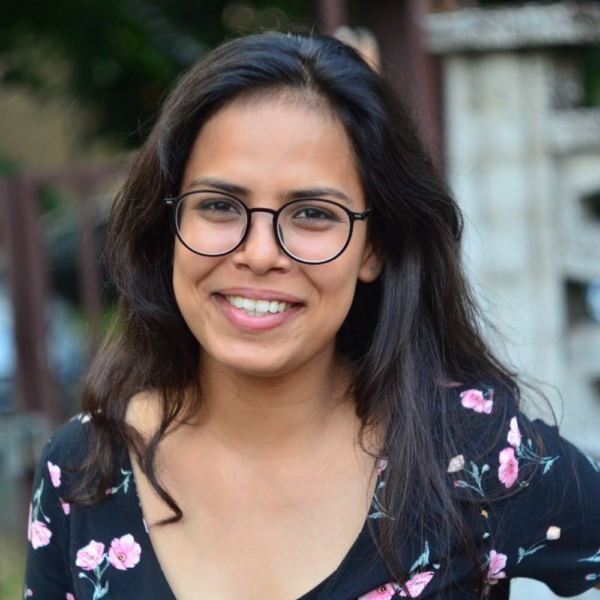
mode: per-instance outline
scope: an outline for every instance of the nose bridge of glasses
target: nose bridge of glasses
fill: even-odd
[[[281,243],[276,226],[277,218],[279,211],[272,209],[264,207],[257,207],[255,208],[248,208],[247,210],[249,221],[247,225],[246,231],[246,235],[248,236],[252,235],[251,228],[252,230],[252,218],[254,213],[259,213],[261,212],[270,214],[272,217],[272,222],[269,226],[270,230],[274,234],[275,242],[281,246]],[[256,225],[253,226],[256,228]]]
[[[276,210],[264,207],[257,207],[255,208],[248,208],[247,210],[249,215],[251,215],[258,212],[264,212],[270,214],[275,218],[278,213],[278,211]]]

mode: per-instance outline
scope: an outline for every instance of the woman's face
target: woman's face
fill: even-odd
[[[173,278],[175,296],[184,319],[201,346],[203,360],[209,359],[236,371],[258,376],[275,376],[292,372],[311,362],[333,356],[335,337],[350,308],[358,279],[370,283],[377,275],[380,268],[367,240],[367,223],[356,221],[350,244],[338,258],[326,264],[302,264],[287,256],[279,246],[273,232],[272,215],[261,212],[253,214],[251,227],[243,244],[227,256],[205,257],[192,252],[175,239]],[[247,190],[236,195],[250,208],[259,207],[278,209],[294,191],[322,187],[337,189],[351,200],[348,206],[353,212],[363,212],[367,206],[348,138],[342,124],[323,110],[279,99],[271,99],[244,105],[240,102],[228,105],[209,119],[199,133],[186,166],[180,193],[196,189],[220,189],[198,179],[220,180]],[[274,302],[286,302],[286,310],[264,316],[252,316],[230,303],[226,296]],[[321,194],[322,198],[344,203],[333,195]]]

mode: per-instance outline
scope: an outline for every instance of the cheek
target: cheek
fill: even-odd
[[[350,256],[346,257],[342,255],[339,259],[321,266],[318,272],[314,273],[313,278],[314,285],[320,291],[321,299],[329,314],[329,318],[340,326],[347,314],[353,301],[357,282],[358,268],[355,260],[348,260]]]
[[[192,280],[196,279],[194,266],[189,262],[180,250],[176,249],[174,254],[173,267],[173,285],[177,301],[180,303],[180,296],[182,296]]]
[[[186,321],[192,329],[190,319],[192,315],[196,316],[202,312],[200,304],[202,285],[207,275],[212,269],[209,260],[193,254],[185,249],[176,246],[174,255],[173,268],[173,285],[176,301]]]

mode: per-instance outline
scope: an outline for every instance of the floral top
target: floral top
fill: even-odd
[[[490,500],[485,509],[473,509],[474,503],[464,502],[467,521],[472,524],[486,582],[485,597],[495,600],[508,598],[511,578],[526,577],[540,580],[561,596],[577,596],[600,582],[600,464],[560,436],[557,429],[540,420],[531,421],[519,410],[497,411],[494,389],[480,385],[473,387],[456,385],[455,407],[469,425],[470,430],[457,445],[462,452],[443,459],[448,485],[460,496]],[[116,480],[103,501],[91,507],[69,505],[61,498],[75,476],[64,469],[80,460],[85,450],[85,437],[92,426],[86,416],[81,413],[57,430],[46,444],[36,470],[28,527],[28,546],[23,597],[44,600],[97,600],[104,597],[113,600],[176,600],[161,569],[149,537],[139,501],[128,452],[124,451],[115,463]],[[405,561],[411,576],[404,589],[388,577],[383,560],[379,557],[367,525],[370,519],[376,535],[380,520],[390,518],[378,500],[385,483],[386,458],[379,462],[378,479],[370,510],[362,530],[346,557],[332,574],[298,600],[385,600],[408,597],[470,600],[477,598],[477,577],[468,556],[456,555],[448,565],[436,554],[436,539],[417,540]],[[485,456],[477,451],[478,441],[488,444],[494,439],[499,440]],[[512,497],[492,502],[495,492],[517,491]],[[544,453],[538,451],[536,432],[544,442]],[[494,421],[496,413],[509,416]]]

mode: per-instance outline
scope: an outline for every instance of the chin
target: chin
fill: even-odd
[[[274,377],[284,375],[292,371],[299,366],[295,361],[286,360],[282,352],[275,353],[270,351],[261,352],[255,348],[240,352],[219,352],[211,352],[207,350],[211,357],[211,362],[216,366],[241,374],[248,376],[261,377]]]

